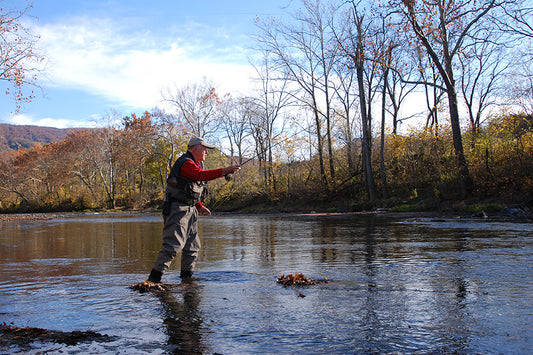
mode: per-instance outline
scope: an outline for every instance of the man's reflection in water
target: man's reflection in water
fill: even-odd
[[[167,328],[169,339],[168,341],[172,348],[173,353],[178,354],[202,354],[207,351],[201,340],[203,320],[199,311],[199,308],[201,287],[192,281],[188,281],[181,284],[177,287],[161,293],[159,297],[164,307],[164,322]]]

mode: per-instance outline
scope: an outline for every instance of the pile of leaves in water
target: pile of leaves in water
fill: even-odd
[[[0,325],[0,345],[15,344],[27,345],[36,340],[67,344],[68,345],[74,345],[84,341],[110,341],[113,339],[106,334],[102,334],[92,331],[80,331],[64,332],[32,327],[26,327],[22,328],[4,323]]]
[[[284,275],[283,275],[278,278],[277,277],[277,282],[283,284],[283,286],[287,287],[288,286],[302,286],[315,285],[316,281],[309,278],[308,278],[301,273],[297,273],[293,275],[292,274]]]
[[[142,293],[144,292],[157,291],[165,291],[169,288],[167,286],[160,283],[156,283],[150,281],[146,281],[139,283],[131,285],[130,284],[130,289],[132,289],[138,291]]]

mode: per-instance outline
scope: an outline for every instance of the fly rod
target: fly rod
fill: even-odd
[[[240,163],[240,167],[244,166],[246,164],[259,156],[261,154],[255,154],[255,155],[245,161],[241,164]],[[232,178],[230,174],[225,174],[224,177],[226,181],[231,181]]]
[[[241,164],[240,165],[241,167],[248,163],[249,162],[255,159],[261,155],[261,151],[260,153],[257,153],[250,158],[249,158]],[[275,144],[271,144],[270,147],[270,149],[284,142],[284,140],[278,140]],[[227,182],[231,180],[231,176],[228,174],[224,175],[224,176]]]

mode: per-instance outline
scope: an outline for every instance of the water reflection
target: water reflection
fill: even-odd
[[[199,308],[201,297],[201,287],[193,281],[189,281],[179,286],[179,292],[173,291],[163,292],[157,295],[164,307],[163,321],[167,328],[168,340],[172,353],[179,354],[204,354],[207,349],[202,341],[202,335],[205,331],[203,318]]]
[[[136,221],[125,218],[69,218],[57,220],[3,222],[0,234],[0,254],[4,262],[24,263],[28,266],[16,271],[32,275],[36,272],[45,274],[41,276],[75,275],[84,274],[89,269],[96,273],[117,272],[129,272],[132,268],[145,270],[153,253],[154,246],[159,242],[153,237],[162,230],[160,215],[150,215]],[[56,266],[54,268],[45,267],[47,264]],[[3,273],[0,277],[7,276]]]

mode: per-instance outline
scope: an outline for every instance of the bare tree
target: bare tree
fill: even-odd
[[[100,133],[95,130],[85,129],[87,130],[74,131],[65,139],[70,152],[74,152],[77,154],[77,158],[72,160],[72,163],[70,167],[69,174],[76,177],[88,190],[90,193],[92,198],[95,202],[99,200],[98,193],[98,179],[96,171],[93,167],[92,151],[88,146],[87,142],[91,142],[95,141],[95,137]]]
[[[436,137],[439,133],[439,110],[443,102],[443,98],[446,92],[441,79],[427,52],[423,51],[423,48],[417,48],[416,53],[416,57],[418,61],[418,67],[419,81],[415,83],[423,86],[424,90],[426,107],[427,109],[426,126],[425,124],[426,129],[433,128]]]
[[[457,86],[455,79],[455,66],[458,56],[465,46],[465,42],[469,34],[476,30],[477,26],[484,20],[489,19],[488,15],[503,4],[497,0],[467,0],[460,2],[456,2],[448,0],[438,0],[434,1],[426,0],[419,1],[407,0],[393,1],[389,4],[401,12],[408,24],[405,28],[410,30],[425,49],[436,67],[446,89],[456,162],[459,171],[461,196],[465,198],[472,193],[473,184],[464,152],[460,122]]]
[[[504,8],[505,16],[492,16],[493,22],[497,24],[501,30],[516,39],[517,47],[516,53],[513,57],[518,59],[513,64],[513,69],[508,80],[511,85],[510,96],[514,104],[519,104],[526,114],[533,115],[533,47],[532,43],[533,37],[533,1],[527,0],[514,2],[515,6],[513,7]]]
[[[120,153],[120,148],[122,132],[117,129],[116,122],[119,119],[118,112],[112,112],[105,115],[104,119],[106,121],[95,137],[95,140],[91,142],[86,142],[86,147],[90,154],[92,162],[99,176],[106,195],[109,208],[116,208],[116,198],[118,177],[120,172],[120,166],[118,156]]]
[[[484,36],[468,47],[459,57],[462,72],[461,79],[461,92],[467,108],[470,125],[472,132],[475,136],[480,128],[482,121],[483,112],[491,105],[496,104],[498,95],[496,93],[498,81],[509,68],[510,63],[505,60],[506,55],[501,45],[494,41],[496,36],[495,31],[487,31]]]
[[[335,94],[335,98],[339,108],[334,109],[336,116],[339,117],[341,122],[337,126],[339,138],[345,143],[349,174],[356,174],[356,165],[354,160],[355,144],[355,139],[354,134],[356,130],[356,121],[354,117],[358,114],[357,102],[358,96],[353,94],[356,89],[356,80],[354,71],[347,66],[345,60],[338,56],[337,61],[333,69],[336,77],[332,88]]]
[[[388,103],[384,108],[392,117],[392,134],[397,134],[399,126],[403,121],[408,120],[414,116],[400,116],[401,108],[409,97],[415,92],[417,86],[410,83],[415,72],[412,60],[407,59],[408,53],[405,48],[398,39],[388,39],[392,41],[387,48],[385,59],[385,65],[389,72],[384,81]],[[390,33],[386,36],[393,37]]]
[[[359,3],[351,1],[351,7],[348,11],[348,19],[343,30],[336,35],[339,46],[344,49],[344,53],[350,60],[349,68],[355,70],[357,82],[357,93],[359,101],[361,119],[362,139],[362,159],[366,193],[370,201],[374,201],[376,197],[375,184],[372,163],[372,102],[377,91],[376,79],[377,69],[377,61],[373,60],[369,50],[370,42],[369,38],[374,36],[372,29],[372,21],[365,20],[365,12],[360,10]]]
[[[294,102],[294,90],[289,88],[290,82],[287,75],[278,75],[272,67],[271,55],[267,52],[263,52],[261,65],[254,65],[256,76],[255,80],[258,84],[256,93],[253,97],[255,118],[250,120],[251,128],[254,136],[259,144],[258,156],[265,158],[265,182],[268,186],[269,182],[276,191],[276,180],[272,170],[273,162],[273,148],[277,143],[278,137],[282,134],[285,127],[284,113],[288,106],[292,106]]]
[[[507,80],[510,86],[508,95],[512,105],[518,105],[523,112],[528,115],[533,115],[533,60],[525,60],[525,61],[514,62],[513,68]]]
[[[237,156],[239,164],[242,164],[243,158],[247,152],[247,145],[246,143],[250,134],[249,124],[251,117],[257,109],[253,100],[253,99],[246,97],[234,98],[228,95],[223,101],[221,110],[222,126],[226,133],[226,137],[229,141],[230,147],[230,156],[233,157]]]
[[[326,128],[327,146],[329,158],[329,172],[332,179],[335,177],[335,171],[333,145],[332,137],[333,123],[333,115],[332,102],[333,96],[331,92],[333,71],[339,49],[334,43],[335,38],[332,33],[333,19],[333,12],[327,9],[322,0],[304,1],[305,13],[300,14],[297,18],[302,23],[308,24],[310,49],[310,55],[316,57],[319,78],[317,87],[322,93],[325,110],[320,111],[326,123]]]
[[[495,16],[491,16],[491,20],[499,26],[499,28],[505,32],[511,33],[517,35],[521,38],[533,38],[533,2],[530,0],[523,0],[521,1],[508,1],[512,6],[503,7],[502,9],[505,16],[498,16],[502,14],[496,14]]]
[[[381,101],[381,116],[380,163],[382,192],[383,198],[388,199],[387,172],[385,154],[386,120],[388,112],[391,116],[392,120],[392,134],[397,135],[398,126],[401,121],[406,120],[411,117],[400,117],[400,109],[403,103],[410,94],[415,90],[416,86],[408,83],[413,70],[413,65],[406,58],[406,52],[400,41],[397,37],[394,32],[390,30],[388,15],[379,11],[375,11],[374,22],[382,24],[376,30],[373,53],[375,57],[373,60],[377,62],[379,70],[382,76]]]
[[[196,83],[190,84],[180,88],[176,85],[173,89],[168,88],[162,92],[163,100],[173,106],[176,110],[176,117],[184,121],[190,134],[201,137],[212,137],[216,133],[220,123],[220,117],[217,111],[221,103],[218,93],[210,81],[204,80],[201,84]]]
[[[330,29],[329,23],[324,16],[324,8],[321,1],[309,1],[304,3],[305,9],[294,16],[294,22],[289,24],[281,23],[277,21],[259,22],[258,25],[262,32],[258,39],[259,44],[272,55],[272,64],[293,83],[302,90],[302,94],[293,96],[299,101],[300,105],[313,113],[321,180],[324,186],[328,187],[324,158],[324,135],[325,137],[330,159],[329,169],[330,175],[334,177],[334,169],[331,131],[332,117],[332,108],[331,103],[333,96],[330,92],[331,87],[330,76],[334,62],[334,55],[328,46],[331,39],[326,32]]]

